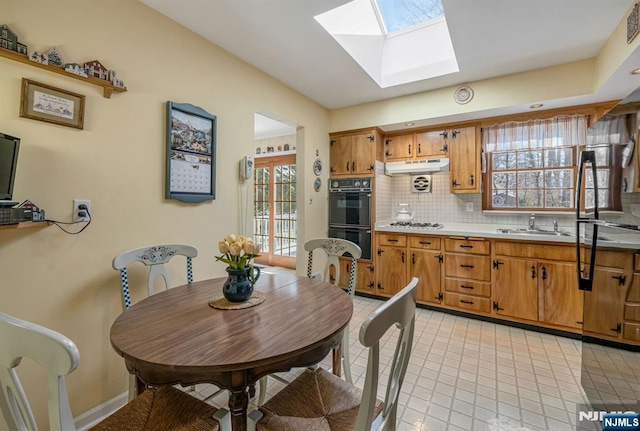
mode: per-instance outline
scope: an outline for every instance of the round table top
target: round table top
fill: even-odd
[[[348,294],[341,289],[323,281],[286,274],[262,274],[254,288],[264,294],[266,301],[254,307],[236,310],[214,309],[208,305],[209,299],[220,293],[226,277],[201,281],[169,289],[146,298],[121,314],[111,327],[111,341],[113,348],[131,364],[151,366],[159,372],[164,368],[175,372],[181,368],[191,371],[206,369],[213,372],[236,371],[261,366],[303,353],[327,341],[346,328],[353,312],[353,303]]]

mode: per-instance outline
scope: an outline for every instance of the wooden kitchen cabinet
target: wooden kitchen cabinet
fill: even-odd
[[[415,134],[407,134],[405,135],[386,136],[384,141],[385,147],[385,160],[389,161],[406,160],[415,158],[416,154],[415,143]]]
[[[490,241],[480,238],[458,237],[451,237],[444,240],[445,255],[444,260],[445,265],[444,296],[444,304],[455,308],[488,314],[491,310],[491,280]]]
[[[575,263],[543,261],[538,264],[540,283],[540,299],[539,320],[545,323],[578,329],[582,327],[583,319],[583,292],[577,288],[577,276]]]
[[[374,280],[374,267],[371,261],[363,260],[358,260],[356,264],[357,265],[355,289],[358,292],[371,294],[375,294],[376,292]],[[344,289],[348,289],[350,273],[352,262],[352,258],[339,258],[340,266],[340,279],[338,283],[339,286]]]
[[[503,257],[495,258],[493,265],[494,273],[493,290],[494,294],[493,309],[496,314],[534,321],[538,321],[538,298],[537,261],[526,259]]]
[[[376,149],[376,145],[380,140],[380,133],[374,130],[361,133],[331,135],[330,146],[330,176],[346,176],[350,175],[367,176],[373,176],[375,172]]]
[[[440,131],[432,131],[400,135],[386,135],[384,140],[385,144],[385,161],[409,160],[428,158],[436,158],[447,157],[448,147],[446,136],[448,136],[448,131]]]
[[[575,267],[575,247],[571,245],[544,245],[534,243],[495,241],[495,257],[493,262],[494,280],[494,298],[493,309],[496,314],[545,323],[551,325],[579,329],[582,324],[582,292],[577,289],[577,275]]]
[[[408,282],[408,258],[407,235],[389,234],[379,234],[377,239],[378,243],[376,254],[376,286],[377,294],[384,296],[392,296],[406,286]]]
[[[443,299],[443,295],[441,287],[441,269],[443,260],[443,256],[441,250],[441,239],[436,237],[422,236],[412,236],[408,238],[410,242],[409,279],[416,277],[420,280],[417,286],[417,300],[421,302],[440,304]]]
[[[450,161],[450,189],[451,193],[481,193],[480,180],[481,171],[479,130],[478,132],[475,127],[464,127],[462,128],[450,129],[447,142]]]
[[[594,271],[593,284],[593,291],[584,291],[584,322],[583,331],[604,335],[617,338],[622,333],[623,313],[627,279],[622,268],[608,268],[596,266]]]

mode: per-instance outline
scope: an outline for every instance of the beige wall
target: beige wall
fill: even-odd
[[[243,155],[256,153],[253,132],[254,112],[260,111],[301,126],[297,148],[301,182],[300,239],[327,235],[326,189],[310,204],[304,193],[313,193],[311,168],[317,147],[328,160],[328,111],[135,0],[88,1],[84,0],[0,0],[1,22],[9,25],[31,49],[45,50],[55,44],[67,61],[82,62],[97,59],[118,72],[130,91],[104,99],[100,88],[0,57],[0,131],[22,138],[14,200],[30,199],[45,209],[48,218],[69,222],[73,198],[90,199],[94,221],[82,235],[66,235],[56,227],[0,231],[0,310],[60,331],[75,341],[81,353],[81,366],[67,380],[74,416],[126,391],[127,377],[123,362],[110,346],[108,329],[121,310],[119,274],[111,268],[112,257],[123,250],[152,243],[175,242],[192,244],[200,250],[194,266],[196,280],[225,274],[223,265],[214,261],[219,238],[239,230],[239,201],[238,161]],[[218,116],[217,200],[200,204],[187,204],[164,199],[165,141],[165,101],[192,103]],[[81,131],[19,117],[20,85],[23,77],[86,95],[85,129]],[[176,282],[184,280],[184,260],[170,265],[170,274]],[[38,421],[45,421],[44,393],[35,402]],[[131,283],[140,285],[146,274],[143,268],[131,272]],[[38,388],[36,371],[23,377],[28,389]]]

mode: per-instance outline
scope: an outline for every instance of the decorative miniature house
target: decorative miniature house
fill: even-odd
[[[0,48],[2,48],[16,52],[20,54],[27,55],[27,46],[23,44],[18,42],[18,36],[8,26],[3,24],[4,25],[0,25]]]
[[[88,76],[85,70],[80,64],[76,63],[65,63],[64,66],[64,70],[67,72],[75,74],[83,77],[87,77]]]
[[[124,85],[123,81],[117,78],[117,72],[114,70],[109,70],[109,81],[116,87],[122,88],[126,88]]]
[[[48,56],[46,53],[42,53],[38,51],[32,51],[29,55],[29,59],[34,62],[47,65],[48,63]]]
[[[48,64],[62,67],[63,63],[64,65],[64,60],[60,54],[57,50],[55,46],[53,46],[50,50],[46,52],[46,53],[48,57]]]
[[[84,63],[84,67],[85,71],[88,76],[108,81],[108,69],[97,60],[95,60],[88,62]]]

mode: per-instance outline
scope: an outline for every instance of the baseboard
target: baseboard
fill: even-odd
[[[85,431],[94,426],[102,420],[112,414],[127,403],[128,399],[128,392],[125,392],[99,405],[80,415],[74,419],[77,431]]]

